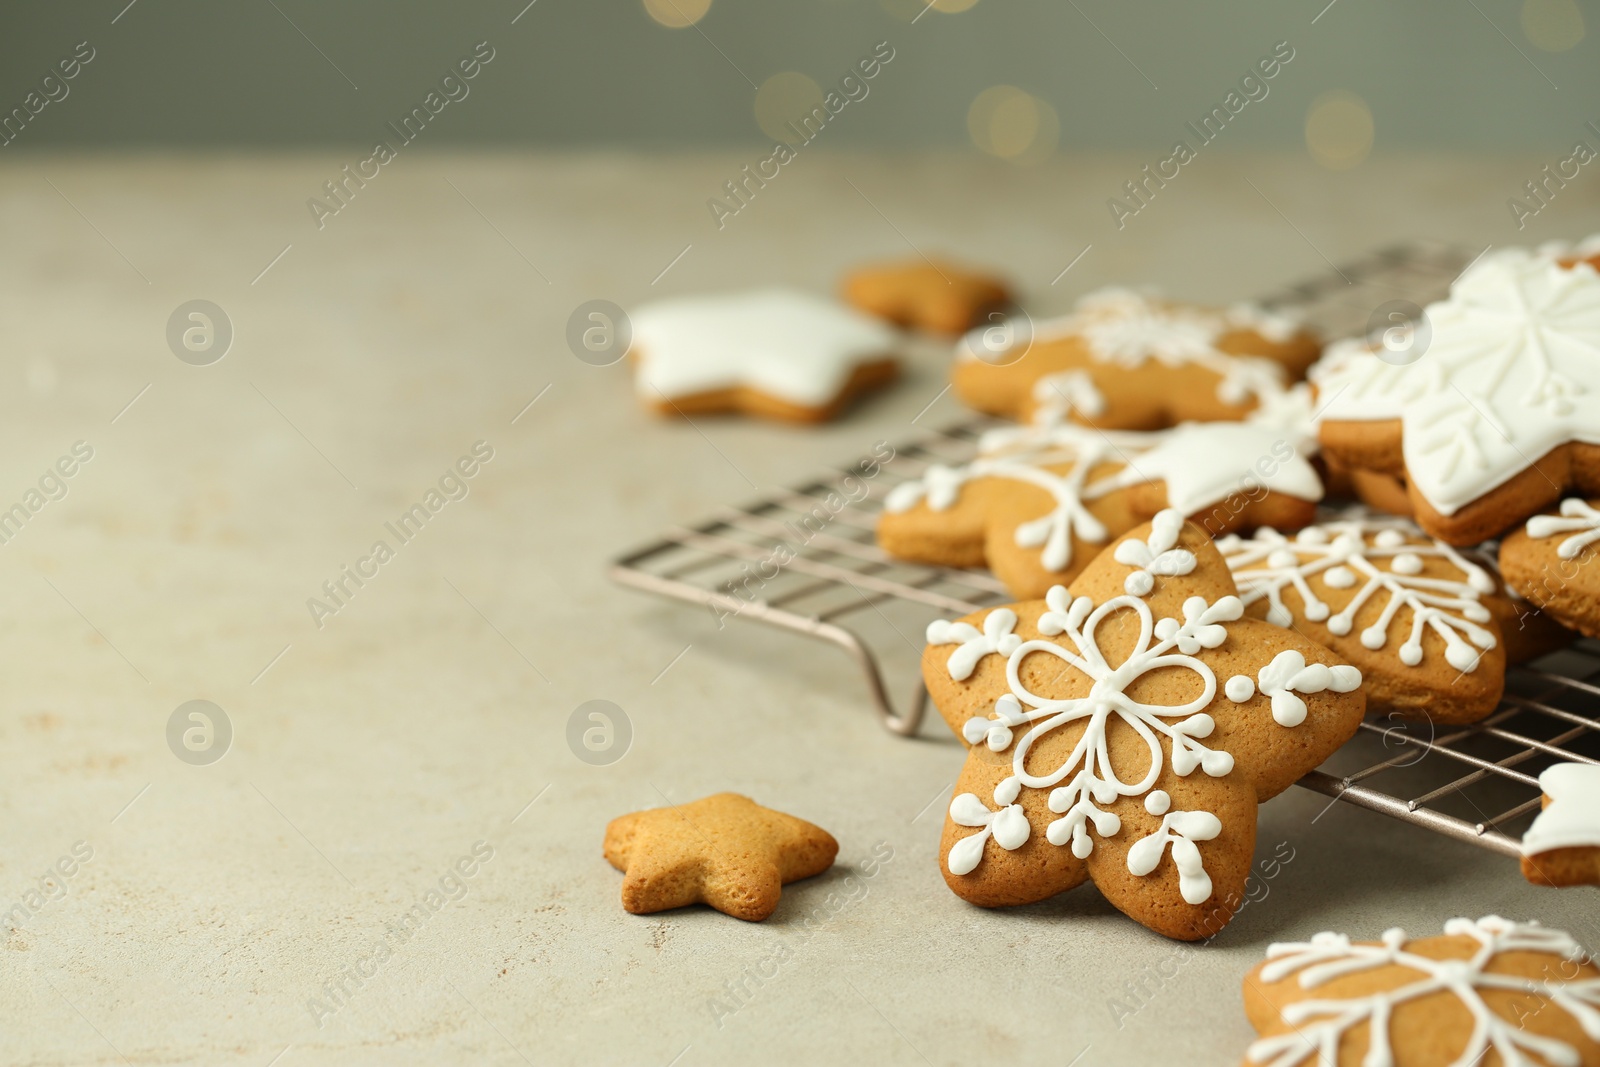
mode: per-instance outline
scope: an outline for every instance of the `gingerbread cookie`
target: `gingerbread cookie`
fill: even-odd
[[[1532,884],[1560,887],[1587,884],[1600,886],[1600,764],[1560,763],[1548,768],[1538,776],[1542,794],[1542,810],[1523,837],[1522,873]]]
[[[1327,404],[1320,431],[1324,452],[1353,468],[1402,478],[1415,520],[1428,533],[1454,545],[1474,544],[1497,535],[1555,502],[1567,488],[1586,494],[1600,493],[1600,273],[1590,261],[1516,249],[1488,253],[1453,284],[1449,298],[1426,309],[1431,341],[1411,363],[1396,364],[1378,356],[1364,341],[1336,344],[1311,374]]]
[[[1301,377],[1321,351],[1319,341],[1294,320],[1242,304],[1224,311],[1167,301],[1126,289],[1106,289],[1082,297],[1072,315],[1031,325],[1022,321],[1009,330],[987,328],[974,331],[959,343],[951,380],[958,396],[979,411],[1026,420],[1040,406],[1055,406],[1074,422],[1109,429],[1154,430],[1187,421],[1238,420],[1258,405],[1264,392],[1280,391],[1290,380]]]
[[[1558,511],[1531,517],[1522,529],[1509,534],[1500,546],[1499,567],[1509,586],[1537,608],[1567,626],[1589,636],[1600,636],[1600,562],[1600,510],[1595,503],[1571,496],[1563,500]]]
[[[931,466],[920,478],[897,485],[889,494],[876,531],[881,548],[899,558],[947,566],[988,565],[1017,598],[1038,598],[1053,585],[1068,581],[1111,539],[1168,507],[1176,508],[1214,534],[1261,525],[1294,528],[1311,520],[1323,488],[1303,449],[1315,441],[1301,428],[1254,422],[1193,424],[1154,433],[1098,431],[1066,423],[995,430],[980,439],[978,459],[964,467]]]
[[[1307,942],[1273,944],[1242,984],[1246,1014],[1261,1037],[1248,1048],[1244,1067],[1489,1067],[1600,1066],[1600,971],[1574,940],[1561,931],[1491,916],[1476,920],[1460,918],[1446,922],[1444,936],[1413,940],[1399,929],[1387,930],[1378,942],[1353,942],[1343,934],[1320,933]]]
[[[831,834],[808,822],[761,806],[739,794],[721,793],[691,803],[629,814],[615,819],[607,827],[603,847],[606,860],[625,874],[621,895],[624,908],[631,913],[645,914],[702,902],[731,916],[755,922],[767,918],[779,904],[781,885],[820,874],[832,865],[839,847]]]
[[[1510,600],[1489,570],[1455,549],[1428,537],[1406,520],[1356,515],[1307,527],[1290,538],[1271,529],[1258,531],[1249,541],[1233,535],[1216,542],[1233,573],[1248,613],[1315,639],[1361,670],[1369,704],[1424,715],[1438,724],[1475,722],[1495,710],[1503,690],[1506,654],[1499,620],[1513,617]]]
[[[1113,543],[1075,580],[1073,593],[1058,585],[1042,600],[1015,604],[929,625],[922,673],[935,706],[969,747],[939,848],[946,881],[959,897],[985,907],[1040,901],[1092,879],[1114,906],[1155,931],[1189,941],[1216,934],[1240,906],[1254,847],[1257,806],[1318,765],[1357,731],[1365,708],[1360,673],[1318,643],[1245,615],[1225,562],[1203,530],[1169,510]]]
[[[631,316],[632,338],[629,353],[635,367],[636,390],[644,404],[659,413],[686,415],[738,412],[793,422],[816,422],[834,418],[855,396],[889,382],[898,374],[898,335],[886,325],[843,306],[804,293],[776,289],[741,294],[664,300],[639,307]]]
[[[956,337],[985,322],[1013,302],[1006,282],[994,276],[964,269],[942,260],[919,259],[864,267],[845,277],[842,287],[843,299],[858,309],[903,327]]]

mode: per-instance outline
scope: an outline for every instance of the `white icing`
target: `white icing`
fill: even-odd
[[[1334,635],[1350,634],[1356,614],[1374,597],[1388,597],[1380,616],[1359,635],[1363,646],[1374,651],[1387,646],[1390,623],[1402,609],[1411,612],[1411,631],[1397,651],[1400,662],[1410,667],[1422,663],[1422,635],[1430,630],[1445,641],[1445,660],[1459,671],[1475,671],[1482,651],[1496,647],[1496,635],[1484,626],[1492,616],[1480,599],[1496,589],[1489,573],[1449,546],[1430,538],[1404,520],[1356,518],[1329,522],[1302,531],[1292,540],[1270,529],[1259,530],[1249,541],[1232,534],[1216,541],[1239,586],[1241,599],[1247,606],[1265,598],[1269,605],[1267,620],[1288,628],[1295,620],[1281,593],[1291,586],[1298,594],[1306,620],[1324,622]],[[1320,574],[1332,589],[1360,587],[1337,614],[1312,589],[1306,579]],[[1422,577],[1423,559],[1444,560],[1460,575],[1459,579]]]
[[[1130,370],[1153,360],[1169,368],[1196,364],[1220,376],[1215,394],[1226,403],[1241,404],[1270,392],[1282,392],[1286,376],[1282,366],[1269,359],[1225,353],[1215,343],[1230,330],[1251,328],[1272,342],[1286,341],[1300,329],[1298,321],[1242,304],[1223,311],[1176,303],[1124,288],[1107,288],[1082,296],[1071,314],[1033,324],[1032,328],[1013,332],[1030,344],[1076,335],[1082,338],[1092,359]],[[979,332],[967,336],[956,346],[959,360],[997,357]],[[1087,415],[1097,414],[1074,401]]]
[[[636,390],[647,399],[674,398],[744,386],[802,406],[821,407],[838,398],[857,366],[889,358],[898,343],[898,335],[888,325],[836,302],[795,291],[776,289],[734,294],[661,300],[643,305],[632,313],[632,353],[636,359]]]
[[[1335,421],[1402,420],[1404,465],[1411,484],[1436,510],[1448,516],[1517,475],[1552,449],[1569,442],[1600,443],[1600,274],[1586,264],[1567,270],[1549,257],[1516,248],[1489,253],[1454,282],[1449,298],[1427,308],[1433,339],[1421,359],[1399,366],[1373,357],[1361,341],[1334,345],[1312,373],[1322,395],[1328,397],[1326,418]]]
[[[1126,481],[1165,480],[1168,505],[1188,515],[1194,515],[1237,494],[1250,496],[1259,488],[1308,501],[1321,501],[1325,491],[1320,478],[1308,459],[1309,451],[1295,447],[1284,430],[1250,422],[1186,423],[1157,435],[1157,444],[1132,460],[1138,466],[1118,477]]]
[[[1115,560],[1135,569],[1125,578],[1125,592],[1135,596],[1147,596],[1153,589],[1155,576],[1171,577],[1191,574],[1197,563],[1195,556],[1186,549],[1176,547],[1184,522],[1183,514],[1168,508],[1154,517],[1148,541],[1128,538],[1119,543],[1114,554]]]
[[[1032,392],[1036,407],[1035,422],[1064,422],[1069,412],[1075,410],[1091,418],[1103,415],[1106,410],[1106,400],[1087,371],[1079,369],[1045,375],[1035,382]]]
[[[1523,853],[1531,856],[1557,849],[1573,847],[1600,847],[1600,766],[1576,763],[1559,763],[1546,769],[1539,777],[1542,792],[1550,799],[1523,837]]]
[[[1560,533],[1574,533],[1557,547],[1557,555],[1564,560],[1572,560],[1587,546],[1600,540],[1600,511],[1579,498],[1569,497],[1561,502],[1559,516],[1540,515],[1529,519],[1526,524],[1527,536],[1537,539],[1545,539]]]
[[[1270,698],[1272,716],[1280,726],[1293,727],[1300,725],[1307,716],[1307,705],[1296,693],[1313,694],[1325,691],[1350,692],[1360,687],[1362,678],[1358,669],[1348,665],[1307,664],[1302,654],[1294,650],[1283,650],[1258,672],[1259,692]],[[1257,687],[1247,676],[1237,675],[1229,679],[1224,693],[1235,703],[1242,703],[1253,696]]]
[[[1171,796],[1154,788],[1170,760],[1172,772],[1182,778],[1200,770],[1210,777],[1225,777],[1234,769],[1232,754],[1201,743],[1215,731],[1215,721],[1206,711],[1217,695],[1217,676],[1200,654],[1227,641],[1226,623],[1242,618],[1243,604],[1233,595],[1212,602],[1192,595],[1181,606],[1182,618],[1155,618],[1144,593],[1116,596],[1100,604],[1055,585],[1035,626],[1043,637],[1022,642],[1013,632],[1018,618],[1007,608],[986,615],[982,632],[969,624],[941,623],[929,628],[929,644],[957,645],[946,668],[954,680],[968,679],[982,655],[1005,656],[1008,691],[996,700],[992,716],[969,718],[960,731],[970,745],[984,744],[995,753],[1012,750],[1011,773],[996,789],[994,810],[970,792],[954,798],[949,812],[954,823],[982,829],[956,842],[945,859],[950,872],[960,875],[974,871],[991,837],[1002,849],[1014,849],[1028,840],[1024,815],[1016,800],[1022,788],[1048,790],[1047,807],[1059,816],[1046,826],[1045,840],[1084,860],[1093,852],[1095,836],[1108,839],[1121,831],[1121,818],[1106,808],[1120,797],[1144,797],[1146,810],[1162,818],[1160,829],[1134,843],[1127,858],[1130,872],[1141,877],[1153,871],[1170,845],[1179,874],[1180,893],[1189,904],[1203,903],[1212,893],[1197,844],[1220,835],[1222,824],[1211,812],[1171,810]],[[1360,681],[1353,668],[1307,667],[1302,658],[1293,671],[1280,669],[1281,656],[1262,668],[1263,692],[1300,692],[1347,691]],[[1053,656],[1087,676],[1093,685],[1083,697],[1053,700],[1034,693],[1022,683],[1021,663],[1033,653]],[[1146,704],[1128,694],[1135,682],[1151,671],[1190,673],[1195,683],[1183,688],[1188,700],[1174,704]],[[1097,644],[1097,629],[1106,618],[1133,612],[1140,629],[1132,651],[1114,666]],[[1139,762],[1135,777],[1124,778],[1114,764],[1107,741],[1110,722],[1119,720],[1145,741],[1147,758]],[[1059,728],[1081,722],[1084,732],[1060,766],[1028,769],[1028,756],[1040,740]],[[1172,559],[1181,517],[1169,510],[1158,517],[1140,556]],[[1237,678],[1229,681],[1228,696],[1243,700]],[[1177,574],[1188,574],[1194,569],[1193,556]]]
[[[1566,1012],[1592,1040],[1600,1041],[1600,979],[1569,980],[1560,975],[1565,966],[1547,966],[1538,979],[1490,972],[1489,967],[1500,953],[1535,951],[1573,961],[1585,958],[1581,947],[1567,934],[1533,924],[1519,924],[1491,915],[1478,920],[1454,919],[1445,924],[1446,935],[1471,937],[1479,946],[1470,958],[1441,960],[1406,950],[1410,940],[1399,928],[1385,931],[1379,944],[1358,944],[1341,934],[1319,933],[1308,942],[1272,944],[1267,951],[1269,963],[1260,971],[1263,982],[1278,982],[1298,973],[1300,988],[1312,990],[1343,976],[1394,966],[1417,972],[1418,978],[1396,977],[1396,987],[1340,999],[1308,999],[1291,1002],[1279,1010],[1289,1032],[1258,1039],[1248,1048],[1247,1062],[1275,1067],[1339,1063],[1342,1043],[1365,1036],[1368,1044],[1362,1067],[1396,1067],[1395,1053],[1391,1041],[1395,1009],[1410,1002],[1440,994],[1452,994],[1470,1014],[1474,1025],[1465,1035],[1465,1047],[1451,1067],[1470,1067],[1482,1063],[1491,1050],[1504,1067],[1578,1067],[1581,1061],[1577,1048],[1524,1028],[1530,1011],[1518,1011],[1511,1019],[1494,1011],[1482,997],[1488,991],[1521,993],[1510,1002]],[[1414,1022],[1407,1032],[1418,1035]]]

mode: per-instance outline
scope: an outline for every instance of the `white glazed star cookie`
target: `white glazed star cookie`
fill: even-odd
[[[795,422],[818,422],[832,418],[858,394],[891,381],[898,371],[898,334],[885,324],[833,301],[790,290],[775,289],[736,294],[667,299],[640,306],[631,316],[632,340],[629,351],[635,367],[636,391],[646,406],[661,413],[686,415],[735,411]]]

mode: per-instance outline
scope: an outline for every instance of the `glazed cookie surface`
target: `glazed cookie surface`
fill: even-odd
[[[1542,795],[1542,810],[1523,837],[1522,872],[1532,884],[1560,887],[1588,884],[1600,886],[1600,764],[1558,763],[1542,772],[1539,778]]]
[[[763,807],[739,794],[721,793],[686,804],[627,814],[607,825],[603,849],[606,860],[625,874],[620,897],[626,911],[645,914],[701,902],[732,916],[751,921],[763,920],[778,907],[781,885],[822,873],[832,865],[839,847],[832,835],[807,821]]]
[[[1248,614],[1297,631],[1323,644],[1361,670],[1369,704],[1424,716],[1437,723],[1467,723],[1486,717],[1500,702],[1507,658],[1499,620],[1512,616],[1511,602],[1488,568],[1399,519],[1359,516],[1311,525],[1289,538],[1273,530],[1260,530],[1249,540],[1230,535],[1217,543],[1237,582]]]
[[[1567,497],[1556,510],[1529,518],[1522,528],[1508,535],[1501,544],[1498,563],[1508,585],[1530,603],[1566,626],[1591,637],[1600,636],[1600,506],[1600,502]]]
[[[852,272],[842,282],[843,300],[860,310],[899,326],[956,337],[983,323],[1013,301],[1008,285],[997,276],[960,267],[945,260],[920,259],[868,266]]]
[[[1452,544],[1471,545],[1495,536],[1554,503],[1568,488],[1582,494],[1600,494],[1600,274],[1590,262],[1543,251],[1508,249],[1488,253],[1454,282],[1448,298],[1426,309],[1430,341],[1411,362],[1388,362],[1359,340],[1336,344],[1310,373],[1328,407],[1320,431],[1324,452],[1352,468],[1390,476],[1388,494],[1403,485],[1416,521],[1430,534]]]
[[[1246,1015],[1261,1036],[1243,1058],[1244,1067],[1475,1067],[1493,1064],[1501,1067],[1600,1066],[1600,971],[1572,938],[1560,931],[1490,916],[1477,920],[1456,918],[1446,923],[1444,935],[1414,940],[1398,929],[1387,930],[1378,942],[1356,942],[1341,934],[1320,933],[1307,942],[1272,944],[1265,960],[1242,983]]]
[[[1164,300],[1127,289],[1107,289],[1083,296],[1073,314],[1036,323],[1019,322],[1010,330],[980,329],[959,342],[951,379],[958,397],[981,412],[1027,420],[1041,407],[1053,407],[1072,421],[1107,429],[1154,430],[1187,421],[1237,420],[1258,406],[1262,393],[1281,389],[1302,375],[1320,353],[1320,342],[1296,322],[1243,304],[1224,311]]]
[[[899,336],[885,324],[842,305],[801,292],[777,289],[736,294],[668,299],[640,306],[631,316],[632,338],[629,353],[634,365],[636,391],[644,405],[662,414],[688,415],[737,412],[794,422],[816,422],[834,418],[855,396],[891,381],[898,373]]]
[[[1077,574],[1109,540],[1171,506],[1215,534],[1262,525],[1293,529],[1312,520],[1323,486],[1304,452],[1315,440],[1301,428],[1253,422],[1194,424],[1152,433],[1099,431],[1066,423],[995,430],[981,438],[976,461],[960,467],[932,466],[920,478],[899,484],[887,495],[876,533],[881,548],[899,558],[947,566],[989,566],[1017,598],[1035,598]]]
[[[1313,768],[1356,732],[1365,709],[1360,673],[1320,645],[1268,623],[1247,618],[1226,565],[1205,532],[1170,510],[1117,540],[1092,561],[1069,590],[1058,585],[1043,598],[929,625],[922,672],[933,703],[969,748],[943,832],[939,858],[946,882],[959,897],[983,907],[1032,903],[1092,880],[1111,903],[1131,918],[1169,937],[1191,941],[1217,933],[1239,907],[1252,858],[1258,805]]]

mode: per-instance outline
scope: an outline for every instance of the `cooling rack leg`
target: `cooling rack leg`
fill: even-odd
[[[888,731],[901,736],[914,736],[918,730],[928,703],[926,690],[920,680],[905,712],[897,713],[888,695],[875,658],[867,647],[850,631],[831,625],[818,627],[817,633],[847,650],[855,657],[866,676],[868,686],[882,724]]]

